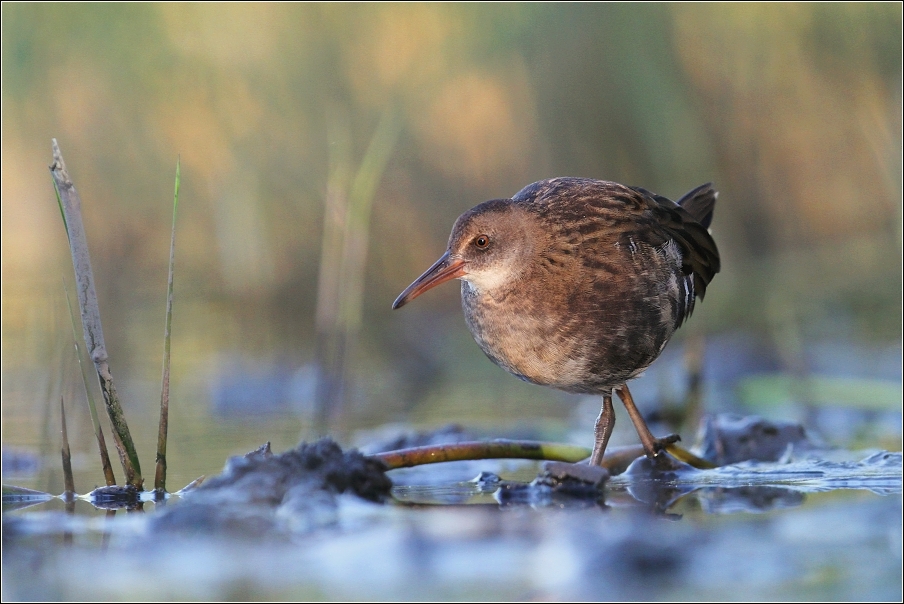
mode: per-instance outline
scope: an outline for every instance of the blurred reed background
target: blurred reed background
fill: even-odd
[[[73,281],[66,241],[47,170],[51,137],[57,137],[82,198],[111,361],[143,460],[152,460],[159,384],[172,190],[176,157],[182,156],[182,185],[176,256],[170,463],[172,475],[215,472],[225,457],[272,439],[278,449],[317,433],[318,416],[338,434],[391,422],[509,425],[520,421],[560,425],[573,408],[562,395],[516,381],[482,357],[463,324],[456,285],[439,288],[398,313],[390,310],[392,299],[442,252],[455,217],[482,200],[511,195],[530,182],[553,176],[589,176],[638,185],[674,198],[702,182],[713,181],[721,193],[713,227],[725,267],[672,347],[691,335],[747,334],[774,352],[778,369],[796,370],[808,342],[841,342],[867,350],[896,350],[900,362],[902,235],[901,193],[902,25],[900,4],[405,5],[2,4],[2,395],[4,463],[24,451],[56,452],[59,397],[67,401],[74,462],[99,479],[62,285]],[[318,412],[316,400],[334,401],[331,410]]]

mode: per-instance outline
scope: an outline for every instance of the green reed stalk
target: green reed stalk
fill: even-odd
[[[172,224],[168,277],[164,343],[163,370],[157,450],[154,490],[159,494],[165,493],[166,470],[167,469],[166,456],[168,425],[169,392],[170,378],[170,362],[172,311],[174,282],[174,264],[176,221],[180,181],[180,168],[181,162],[177,158]]]

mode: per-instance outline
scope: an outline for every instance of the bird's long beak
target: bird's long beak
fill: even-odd
[[[397,309],[426,291],[445,282],[465,275],[464,267],[465,263],[461,258],[453,258],[449,250],[425,272],[402,292],[394,302],[392,308]]]

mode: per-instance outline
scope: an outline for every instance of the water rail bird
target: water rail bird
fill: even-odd
[[[611,393],[616,392],[626,408],[648,457],[654,457],[678,436],[654,438],[631,397],[626,381],[638,376],[658,357],[674,333],[690,315],[721,265],[718,250],[708,230],[717,195],[710,183],[697,187],[676,202],[641,188],[587,178],[560,177],[532,183],[511,198],[486,201],[461,215],[453,226],[446,252],[394,300],[393,308],[399,308],[426,291],[451,279],[460,278],[462,304],[467,324],[479,347],[493,362],[523,380],[571,392],[602,395],[602,407],[595,426],[595,442],[590,463],[600,465],[615,422]]]

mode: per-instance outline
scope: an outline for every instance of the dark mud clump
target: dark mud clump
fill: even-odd
[[[268,445],[244,456],[231,458],[227,463],[223,473],[205,482],[197,490],[198,494],[225,489],[229,491],[241,489],[249,500],[276,505],[280,503],[289,491],[302,485],[310,490],[321,490],[337,494],[349,491],[369,501],[383,502],[389,495],[392,484],[380,462],[366,457],[356,450],[345,452],[331,439],[325,438],[313,443],[301,443],[297,448],[278,455],[271,452]]]
[[[314,443],[303,443],[296,448],[281,454],[273,454],[267,445],[245,456],[230,458],[222,473],[189,492],[180,504],[169,508],[154,521],[157,529],[181,532],[218,532],[252,534],[303,532],[336,522],[337,496],[349,492],[367,501],[382,502],[389,497],[392,484],[380,462],[366,457],[356,450],[344,452],[332,439],[325,438]]]

